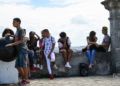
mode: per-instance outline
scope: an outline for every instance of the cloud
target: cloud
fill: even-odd
[[[10,3],[8,4],[13,3],[27,3],[31,1],[29,0],[0,0],[0,3],[5,3],[3,4]]]
[[[99,44],[102,38],[101,29],[101,27],[105,25],[108,26],[109,26],[109,22],[107,18],[108,18],[109,14],[108,13],[100,3],[101,2],[97,0],[93,0],[93,2],[92,2],[89,0],[87,0],[85,3],[84,0],[61,0],[61,3],[60,0],[51,0],[51,3],[54,2],[58,4],[59,1],[61,5],[63,3],[67,4],[71,3],[71,5],[63,6],[65,7],[60,7],[56,5],[56,7],[44,7],[38,6],[40,7],[34,7],[33,5],[29,4],[1,4],[0,7],[1,16],[0,17],[0,23],[2,27],[1,31],[2,30],[6,27],[10,27],[11,28],[15,31],[15,30],[12,26],[12,19],[15,17],[20,17],[22,21],[22,27],[26,28],[27,30],[27,37],[29,32],[29,31],[33,30],[34,31],[40,35],[40,31],[45,28],[48,28],[53,36],[57,39],[56,40],[59,38],[59,34],[61,31],[65,31],[71,39],[72,41],[72,45],[75,46],[86,45],[86,37],[89,33],[89,31],[94,30],[97,32],[98,40]],[[24,0],[20,1],[23,2],[25,1],[26,3],[30,1],[28,0]],[[78,2],[80,3],[75,3]],[[16,1],[18,0],[14,0]]]

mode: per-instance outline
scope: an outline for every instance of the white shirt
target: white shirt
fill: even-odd
[[[58,47],[61,48],[63,47],[63,44],[60,42],[58,42]],[[68,37],[67,42],[70,47],[71,45],[71,41]]]
[[[52,45],[56,43],[55,40],[55,38],[51,36],[49,37],[47,39],[47,37],[43,39],[44,47],[45,45],[44,52],[48,54],[51,50],[52,49]]]

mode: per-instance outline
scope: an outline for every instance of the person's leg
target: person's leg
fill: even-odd
[[[88,59],[88,60],[90,64],[91,55],[91,51],[89,50],[86,51],[86,56]]]
[[[68,60],[67,60],[69,63],[72,57],[72,51],[73,50],[69,49],[67,55],[68,53]]]
[[[96,50],[92,50],[91,53],[91,55],[90,64],[94,65],[92,64],[94,64],[94,60],[96,55]]]
[[[55,62],[55,53],[52,52],[51,55],[51,62],[54,69],[58,69],[58,68]]]
[[[23,81],[24,79],[24,70],[20,67],[17,68],[19,75],[20,73],[20,77]]]
[[[32,71],[34,68],[33,63],[34,65],[34,51],[33,50],[29,50],[28,53],[28,55],[30,68]]]
[[[23,71],[24,71],[24,77],[23,75],[24,79],[23,82],[26,84],[31,83],[28,81],[29,73],[29,62],[28,53],[26,49],[23,49],[22,53],[21,54],[22,62],[21,66]]]
[[[64,49],[60,50],[60,53],[62,53],[62,55],[65,61],[66,64],[67,60],[67,51]]]
[[[70,61],[72,57],[72,50],[70,48],[67,52],[67,60],[66,67],[71,68]]]
[[[44,52],[42,51],[40,51],[40,55],[39,59],[41,60],[39,60],[40,66],[40,70],[44,69],[43,68],[43,62],[45,55],[44,57]]]
[[[48,59],[48,54],[46,52],[45,55],[47,66],[48,71],[49,75],[50,80],[51,79],[55,79],[54,78],[51,67],[51,62],[49,58]]]
[[[51,66],[51,64],[50,60],[47,55],[45,56],[46,58],[47,66],[48,72],[51,76],[52,73]]]

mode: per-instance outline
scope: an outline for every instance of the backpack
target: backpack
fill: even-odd
[[[5,62],[10,62],[16,59],[16,53],[17,55],[16,48],[13,46],[9,47],[5,47],[6,44],[13,43],[13,40],[9,39],[9,37],[5,37],[7,38],[1,38],[0,41],[0,60],[1,60]]]
[[[89,70],[88,64],[84,63],[80,63],[79,67],[80,75],[81,76],[88,76]]]

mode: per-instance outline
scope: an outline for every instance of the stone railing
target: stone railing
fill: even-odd
[[[61,54],[56,53],[56,63],[58,67],[58,69],[53,72],[57,75],[56,76],[62,77],[67,76],[78,76],[80,75],[79,66],[80,63],[88,63],[88,61],[85,54],[84,53],[80,55],[81,54],[77,53],[74,52],[70,63],[72,67],[71,69],[66,69],[64,66],[65,63],[64,62],[63,58]],[[90,71],[91,73],[89,74],[96,75],[107,75],[111,74],[111,53],[109,52],[105,53],[97,53],[95,60],[95,64],[94,68]],[[44,69],[38,73],[36,74],[35,75],[39,77],[40,76],[44,76],[48,74],[47,69],[45,62],[44,63]]]

